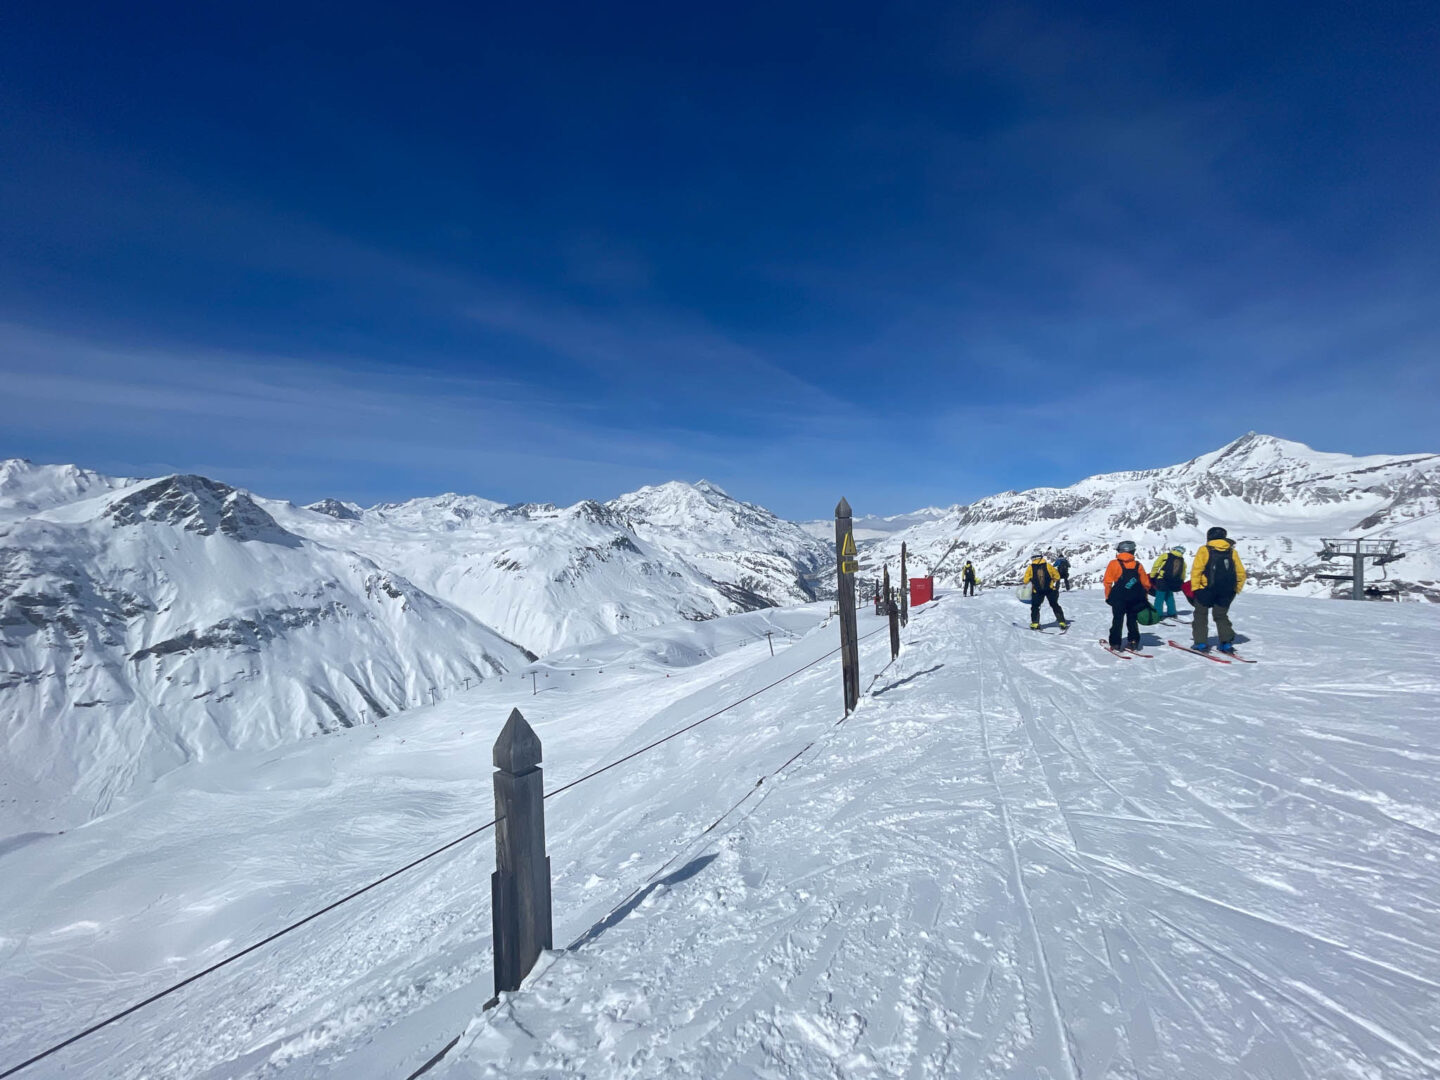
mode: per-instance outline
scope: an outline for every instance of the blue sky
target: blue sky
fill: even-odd
[[[860,512],[892,513],[1112,470],[1179,462],[1254,429],[1352,453],[1435,451],[1440,380],[1440,4],[1266,4],[362,5],[64,5],[23,2],[6,8],[0,62],[0,453],[130,474],[194,470],[302,502],[329,494],[366,503],[458,489],[510,501],[608,497],[644,483],[704,477],[790,517],[823,517],[843,492]]]

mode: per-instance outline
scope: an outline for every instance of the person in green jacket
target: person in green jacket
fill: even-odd
[[[1162,617],[1176,617],[1175,593],[1182,590],[1186,577],[1185,547],[1177,545],[1161,555],[1152,566],[1150,576],[1154,589],[1156,611]]]

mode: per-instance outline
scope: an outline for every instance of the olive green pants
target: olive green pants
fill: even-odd
[[[1193,642],[1199,644],[1208,641],[1208,618],[1213,612],[1217,634],[1221,643],[1232,642],[1236,636],[1228,614],[1229,606],[1208,606],[1196,602],[1193,623]]]

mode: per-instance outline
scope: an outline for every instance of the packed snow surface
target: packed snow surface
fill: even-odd
[[[1253,665],[1222,665],[1163,646],[1186,626],[1146,633],[1151,658],[1116,659],[1096,645],[1109,617],[1097,593],[1067,593],[1070,633],[1032,633],[1015,598],[998,590],[967,600],[952,592],[915,611],[894,664],[881,620],[861,612],[862,705],[841,724],[836,624],[822,604],[622,636],[455,694],[439,704],[268,752],[238,752],[175,770],[147,797],[69,833],[13,838],[0,858],[0,1069],[248,944],[490,819],[490,748],[511,707],[521,706],[543,740],[550,789],[763,689],[741,705],[547,803],[557,949],[491,1011],[488,831],[27,1070],[34,1077],[406,1077],[459,1035],[430,1077],[610,1077],[1345,1078],[1405,1079],[1440,1076],[1440,662],[1440,612],[1429,605],[1348,604],[1245,593],[1232,611]]]

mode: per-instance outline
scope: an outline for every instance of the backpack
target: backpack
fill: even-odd
[[[1068,559],[1061,557],[1054,564],[1058,572],[1063,576],[1068,570],[1070,565]]]
[[[1133,562],[1129,565],[1122,563],[1122,572],[1112,585],[1107,602],[1112,607],[1126,611],[1142,609],[1149,606],[1149,598],[1141,582],[1138,563]]]
[[[1234,563],[1233,545],[1228,544],[1222,549],[1209,545],[1209,552],[1204,570],[1205,585],[1198,595],[1202,603],[1212,606],[1227,606],[1236,596],[1238,589],[1238,579]]]
[[[1031,563],[1032,575],[1032,584],[1036,592],[1043,593],[1049,590],[1050,584],[1050,571],[1048,565],[1041,563]]]
[[[1168,554],[1167,558],[1160,574],[1165,591],[1173,592],[1179,590],[1183,572],[1183,559],[1172,552]]]

